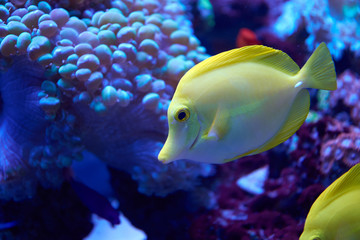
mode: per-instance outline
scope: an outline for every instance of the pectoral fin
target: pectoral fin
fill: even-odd
[[[230,116],[229,111],[228,111],[224,109],[218,108],[213,121],[208,131],[206,131],[202,138],[205,139],[211,139],[220,140],[224,138],[228,132],[229,130],[229,124]]]

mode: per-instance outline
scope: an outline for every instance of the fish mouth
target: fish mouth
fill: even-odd
[[[196,137],[195,138],[192,144],[190,145],[189,150],[193,149],[194,147],[198,142],[198,140],[200,136],[201,129],[200,127]]]
[[[182,150],[178,150],[178,153],[176,154],[168,154],[168,153],[165,147],[164,147],[163,147],[160,152],[158,156],[158,160],[163,163],[166,164],[167,164],[177,159],[179,159],[179,157],[178,156],[187,148],[182,148]],[[198,142],[198,140],[200,136],[201,129],[200,128],[194,140],[191,145],[190,144],[189,150],[193,149],[194,147]],[[166,141],[165,144],[164,146],[166,145]]]
[[[182,153],[184,149],[185,148],[182,148],[178,149],[176,143],[172,142],[172,141],[167,139],[164,144],[163,148],[161,150],[158,155],[158,160],[163,163],[166,164],[167,164],[176,160],[180,159],[179,157]],[[174,147],[175,145],[175,149]]]

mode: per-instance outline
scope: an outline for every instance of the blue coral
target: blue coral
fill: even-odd
[[[279,37],[286,38],[294,33],[304,27],[306,31],[309,35],[305,42],[310,52],[314,50],[319,43],[326,42],[334,58],[338,60],[342,57],[344,50],[348,49],[353,52],[358,56],[360,52],[360,44],[358,43],[360,38],[360,26],[358,22],[360,15],[359,9],[360,5],[358,1],[348,1],[348,0],[332,1],[324,0],[314,1],[291,0],[283,4],[283,11],[273,26],[273,30]]]

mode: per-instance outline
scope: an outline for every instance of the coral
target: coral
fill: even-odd
[[[18,125],[23,124],[25,118],[20,118],[21,111],[33,110],[28,113],[31,137],[22,136],[17,129],[5,121],[1,121],[2,134],[1,140],[6,141],[8,152],[0,160],[0,165],[3,170],[0,176],[0,198],[16,198],[14,191],[23,193],[22,197],[31,196],[38,181],[45,187],[57,186],[63,181],[62,169],[71,166],[72,160],[80,160],[82,150],[87,149],[112,166],[127,171],[139,182],[140,191],[150,194],[158,194],[163,196],[177,189],[191,189],[198,176],[208,176],[212,172],[211,167],[194,163],[174,164],[164,166],[157,161],[157,154],[166,136],[167,128],[166,114],[167,108],[177,82],[186,71],[197,63],[208,57],[197,39],[192,32],[191,23],[184,14],[185,8],[179,1],[134,1],[128,0],[104,2],[98,5],[83,1],[69,1],[69,8],[80,4],[78,10],[70,11],[57,7],[62,2],[28,1],[7,2],[0,6],[0,51],[4,63],[2,76],[0,80],[2,101],[1,113],[5,120],[11,116],[6,109],[10,109],[9,99],[23,93],[8,90],[5,78],[13,79],[14,84],[24,85],[22,76],[33,76],[31,72],[38,77],[30,81],[35,86],[29,90],[32,102],[25,102],[22,108],[14,108],[19,119]],[[29,190],[25,191],[15,188],[9,189],[5,183],[16,177]],[[7,133],[8,138],[2,137]],[[11,186],[22,185],[17,183]]]
[[[328,126],[337,133],[330,138],[324,139],[320,151],[320,169],[322,174],[327,175],[331,175],[335,172],[338,173],[345,169],[348,169],[357,163],[359,158],[359,141],[358,141],[360,129],[358,127],[360,120],[359,116],[360,110],[360,106],[358,102],[358,97],[360,89],[360,82],[356,74],[348,69],[338,76],[337,85],[338,83],[338,90],[331,92],[321,92],[318,94],[320,109],[322,109],[325,113],[334,115],[337,120],[329,121]]]
[[[321,168],[324,173],[328,173],[336,161],[339,161],[348,168],[350,168],[360,162],[360,129],[356,128],[350,133],[343,133],[339,135],[336,139],[330,140],[324,143],[321,148],[321,158],[320,158],[322,166]]]
[[[0,88],[1,96],[0,105],[1,126],[0,151],[0,181],[2,185],[0,192],[2,196],[10,195],[16,199],[23,192],[31,196],[34,185],[37,185],[32,172],[24,160],[23,156],[27,150],[23,148],[27,143],[31,142],[35,144],[41,140],[42,136],[47,125],[43,112],[37,105],[38,102],[37,93],[40,89],[41,80],[36,76],[42,74],[35,71],[30,74],[26,75],[22,73],[21,68],[18,68],[19,72],[12,69],[6,72],[1,72]],[[24,66],[21,63],[18,67]],[[25,80],[22,84],[20,80]],[[26,122],[22,122],[26,119]]]
[[[258,41],[256,34],[254,32],[247,28],[241,28],[238,33],[236,40],[236,45],[238,48],[249,45],[258,45],[262,44]]]
[[[302,227],[294,217],[298,215],[297,208],[292,207],[296,204],[297,193],[301,188],[300,184],[301,178],[299,173],[294,169],[290,167],[284,168],[279,176],[275,178],[268,178],[265,183],[264,189],[264,193],[250,194],[241,189],[237,184],[239,178],[266,164],[267,165],[271,164],[271,160],[269,156],[269,151],[263,154],[244,158],[234,162],[219,166],[216,177],[217,184],[211,189],[215,194],[216,204],[209,210],[201,212],[195,215],[189,230],[191,239],[242,239],[246,240],[255,239],[298,239]],[[278,156],[278,161],[286,161]],[[306,200],[309,197],[304,196]],[[275,174],[270,173],[270,176]]]
[[[271,150],[255,156],[246,157],[237,161],[218,166],[215,178],[215,183],[208,189],[215,193],[215,202],[210,209],[199,212],[194,216],[189,230],[191,239],[241,239],[245,240],[256,239],[298,239],[303,227],[304,221],[312,204],[324,189],[349,168],[343,163],[333,165],[328,172],[324,174],[321,160],[324,146],[329,142],[336,141],[340,144],[346,145],[347,155],[352,159],[359,159],[357,152],[356,158],[352,158],[351,151],[358,149],[356,146],[358,129],[355,127],[330,117],[321,115],[320,117],[306,121],[296,134],[283,144]],[[262,169],[263,165],[268,166],[269,172],[262,191],[251,193],[236,183],[257,169]]]
[[[347,0],[336,1],[334,0],[322,0],[309,2],[301,0],[294,0],[284,3],[282,6],[283,11],[273,26],[273,31],[282,38],[287,38],[296,32],[304,28],[309,35],[305,41],[309,51],[313,51],[320,42],[326,42],[334,58],[338,60],[342,57],[344,49],[348,49],[353,52],[358,56],[360,52],[360,46],[357,42],[360,40],[358,20],[360,16],[358,9],[360,6],[357,1]]]
[[[301,226],[294,218],[296,215],[296,210],[291,208],[298,188],[298,184],[300,179],[297,173],[292,172],[292,168],[287,168],[282,173],[280,177],[276,180],[268,179],[265,189],[265,193],[255,196],[249,195],[236,186],[235,182],[231,183],[227,182],[225,187],[223,182],[218,189],[214,190],[217,194],[217,207],[212,210],[195,217],[190,227],[190,233],[191,239],[242,239],[246,240],[255,239],[298,239],[301,230]]]
[[[0,83],[1,109],[0,114],[1,118],[0,157],[0,183],[1,181],[0,194],[1,198],[9,198],[20,199],[26,196],[33,196],[38,180],[44,187],[57,186],[62,182],[62,176],[61,168],[69,166],[73,160],[78,159],[81,148],[78,137],[74,134],[71,115],[64,113],[58,119],[55,123],[51,124],[45,115],[39,104],[38,94],[42,92],[41,88],[43,80],[42,77],[44,71],[38,68],[36,64],[29,62],[25,59],[14,58],[9,68],[0,75]]]
[[[350,120],[351,124],[358,125],[360,121],[360,106],[359,102],[360,84],[360,79],[354,73],[349,70],[344,71],[338,78],[337,82],[338,86],[338,90],[330,93],[329,100],[329,106],[334,110],[339,109],[343,112],[349,112],[350,119],[343,119],[346,120]]]
[[[304,189],[303,190],[296,203],[304,207],[303,212],[308,213],[312,205],[320,194],[325,190],[325,187],[323,185],[319,184],[314,184],[309,186]]]
[[[167,133],[166,110],[178,81],[187,70],[208,56],[193,32],[187,6],[176,0],[129,0],[9,1],[0,0],[0,193],[1,203],[0,220],[1,236],[19,238],[26,234],[35,239],[63,237],[71,232],[74,239],[81,239],[91,230],[90,213],[73,191],[77,188],[64,181],[64,172],[69,171],[75,160],[81,160],[83,151],[89,151],[109,166],[113,190],[123,212],[138,227],[142,228],[150,239],[298,239],[310,206],[322,190],[358,160],[359,153],[359,122],[357,100],[358,78],[348,70],[339,77],[339,90],[320,96],[319,109],[313,109],[306,122],[289,141],[267,152],[222,165],[214,166],[184,161],[163,165],[156,159]],[[303,63],[305,51],[298,51],[303,48],[301,39],[308,37],[306,43],[310,51],[320,41],[328,42],[335,57],[339,59],[345,48],[357,53],[357,34],[355,22],[359,15],[351,1],[317,1],[305,4],[299,0],[280,0],[211,1],[216,19],[215,31],[221,38],[212,45],[229,49],[233,45],[225,43],[221,28],[228,29],[230,21],[233,29],[233,44],[240,27],[252,28],[263,44],[276,46],[295,57],[296,62]],[[264,166],[269,170],[260,192],[247,192],[238,186],[239,179]],[[99,212],[116,224],[117,213],[106,207]],[[276,18],[278,22],[271,31],[262,28],[272,24]],[[206,18],[209,2],[203,1]],[[19,200],[32,197],[20,203],[5,200],[12,199]],[[317,99],[312,91],[312,101]],[[93,195],[86,192],[85,197]]]
[[[84,20],[74,17],[70,17],[66,10],[59,8],[43,12],[35,6],[33,11],[17,9],[11,13],[2,28],[5,36],[0,45],[0,50],[3,56],[28,54],[29,58],[47,68],[51,68],[60,77],[54,81],[55,86],[47,86],[41,99],[40,104],[45,111],[51,115],[55,114],[62,105],[55,93],[57,89],[75,102],[81,102],[87,104],[98,112],[105,111],[113,105],[128,106],[135,97],[139,95],[145,108],[163,114],[178,78],[196,63],[204,59],[205,55],[200,53],[198,40],[188,32],[190,23],[181,18],[182,9],[180,4],[172,3],[160,10],[160,3],[141,6],[128,4],[123,4],[122,9],[117,7],[118,2],[114,1],[111,8],[105,12],[88,13]],[[172,14],[178,21],[166,18],[167,14]],[[130,11],[128,7],[139,8],[144,11]],[[193,56],[187,60],[184,55],[189,52]],[[16,17],[21,18],[20,22],[16,20],[10,21]],[[162,78],[168,79],[173,82],[165,82]],[[164,16],[157,13],[164,11]]]
[[[166,240],[169,239],[178,240],[189,239],[188,231],[187,230],[191,222],[189,217],[194,213],[194,209],[197,209],[196,203],[189,198],[189,194],[183,191],[178,191],[165,197],[153,196],[148,196],[143,194],[137,190],[138,186],[137,182],[134,181],[129,174],[122,173],[115,169],[111,169],[112,175],[111,181],[116,193],[117,198],[122,209],[123,214],[129,218],[134,226],[143,230],[146,234],[148,239]]]
[[[263,21],[262,16],[267,14],[269,9],[273,6],[278,6],[287,0],[277,0],[273,1],[269,0],[253,0],[255,1],[247,0],[242,1],[230,0],[225,0],[223,1],[213,1],[212,0],[215,11],[216,14],[220,15],[227,15],[231,17],[235,17],[240,15],[243,14],[249,14],[249,12],[257,12],[256,18],[257,22],[259,19]],[[243,10],[247,7],[248,11]]]
[[[215,21],[215,25],[212,29],[202,28],[199,29],[195,28],[197,35],[210,53],[215,54],[234,48],[239,47],[244,45],[243,41],[253,44],[259,44],[259,43],[279,49],[285,52],[294,59],[296,63],[303,64],[306,57],[306,47],[303,47],[301,34],[297,34],[293,37],[285,40],[279,39],[273,31],[269,30],[282,13],[282,7],[288,0],[243,0],[239,1],[233,0],[211,0],[213,6]],[[254,34],[243,33],[243,28],[247,28],[254,32]],[[201,1],[185,0],[192,2],[199,2]],[[249,42],[249,36],[252,40]],[[196,22],[196,15],[194,13]],[[245,39],[239,39],[240,37]],[[238,43],[236,40],[238,38]]]
[[[329,179],[335,180],[340,174],[350,168],[344,163],[352,157],[355,157],[351,154],[353,150],[355,150],[356,146],[352,144],[342,146],[341,144],[342,140],[349,139],[354,139],[358,136],[360,129],[354,126],[330,117],[323,117],[316,122],[310,123],[308,128],[304,128],[298,132],[299,140],[295,149],[291,154],[293,157],[301,160],[303,165],[308,168],[308,173],[313,172],[311,177],[318,178],[315,173],[317,172],[321,173],[325,178],[324,184],[328,184]],[[343,158],[345,152],[349,159]]]

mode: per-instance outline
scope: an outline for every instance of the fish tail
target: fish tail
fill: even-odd
[[[300,71],[299,74],[301,79],[305,79],[305,87],[326,90],[337,90],[336,74],[333,60],[332,59],[329,50],[324,42],[322,42],[313,53]]]

